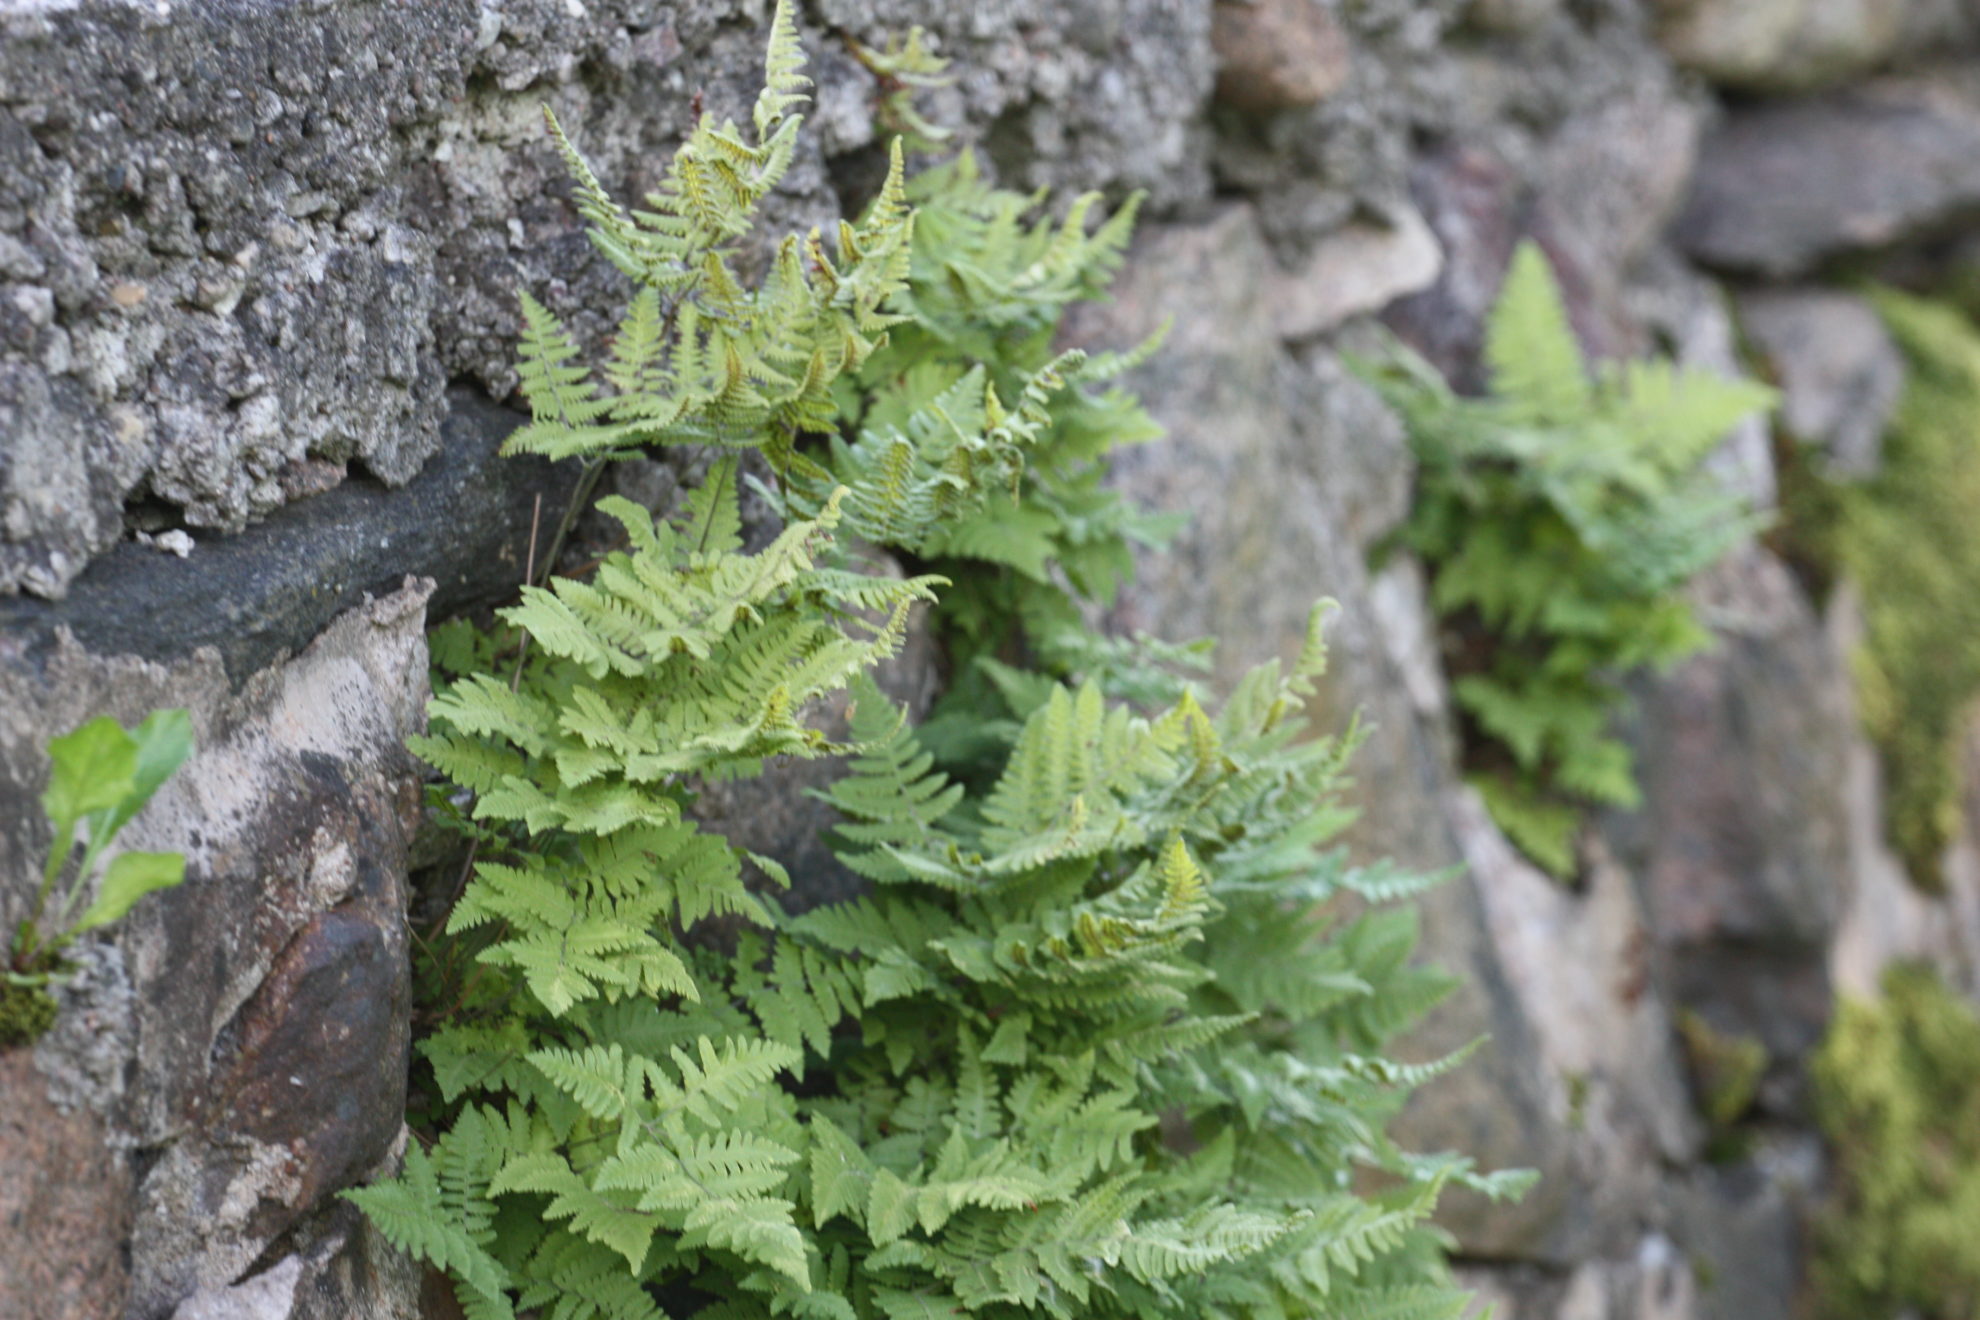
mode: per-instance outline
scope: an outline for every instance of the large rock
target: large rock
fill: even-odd
[[[1488,1210],[1462,1203],[1457,1227],[1468,1255],[1568,1265],[1619,1250],[1641,1229],[1658,1193],[1663,1168],[1694,1156],[1701,1138],[1673,1041],[1671,1016],[1653,977],[1646,917],[1627,874],[1599,853],[1582,892],[1568,890],[1521,858],[1499,833],[1474,793],[1464,788],[1447,795],[1441,811],[1455,830],[1467,874],[1426,905],[1427,949],[1467,979],[1453,1008],[1439,1015],[1493,1032],[1493,1052],[1517,1051],[1508,1060],[1528,1081],[1513,1091],[1489,1071],[1461,1071],[1447,1086],[1426,1088],[1406,1111],[1399,1129],[1410,1145],[1454,1144],[1499,1166],[1539,1167],[1543,1183],[1520,1206]],[[1453,927],[1452,909],[1475,910],[1476,932]],[[1439,1034],[1457,1035],[1448,1025],[1432,1021]],[[1461,949],[1471,954],[1463,963],[1446,952]]]
[[[1199,201],[1211,191],[1207,140],[1194,126],[1211,94],[1215,73],[1209,0],[1001,0],[963,5],[950,0],[820,0],[812,7],[825,29],[811,49],[830,48],[832,27],[877,44],[919,25],[933,34],[943,55],[953,58],[956,87],[926,100],[940,122],[955,124],[984,148],[1005,183],[1024,188],[1049,187],[1062,192],[1144,189],[1159,207]],[[871,100],[870,84],[851,69],[855,99]],[[859,144],[827,145],[835,153]]]
[[[1879,83],[1807,99],[1761,104],[1735,111],[1704,142],[1692,193],[1674,232],[1683,249],[1708,266],[1781,278],[1803,274],[1850,252],[1874,251],[1943,231],[1980,208],[1980,92],[1969,77],[1942,76]]]
[[[233,680],[212,648],[171,664],[89,652],[64,631],[36,666],[0,656],[0,921],[19,920],[48,838],[37,797],[50,738],[106,710],[127,721],[174,704],[191,709],[198,751],[125,832],[127,845],[185,854],[187,882],[147,900],[85,952],[80,973],[62,987],[57,1025],[34,1049],[8,1057],[0,1161],[9,1197],[37,1210],[0,1239],[0,1315],[164,1318],[191,1294],[241,1282],[279,1239],[299,1243],[329,1195],[370,1175],[390,1156],[402,1129],[410,1007],[403,883],[407,842],[421,810],[420,784],[402,741],[422,724],[426,682],[422,622],[430,584],[414,585],[344,613],[295,657]],[[296,1267],[297,1287],[323,1292],[319,1276],[364,1247],[348,1222]]]
[[[200,538],[184,558],[127,541],[93,563],[64,601],[0,598],[0,665],[40,665],[64,629],[86,649],[168,662],[203,647],[215,650],[236,683],[308,642],[338,613],[394,588],[408,572],[433,579],[432,615],[439,618],[512,598],[530,561],[532,533],[545,546],[575,487],[576,464],[497,456],[500,443],[522,418],[461,389],[450,394],[443,451],[410,485],[392,492],[371,483],[348,482],[236,536]]]
[[[1819,1197],[1822,1157],[1818,1140],[1811,1135],[1768,1133],[1759,1138],[1747,1156],[1735,1163],[1700,1166],[1673,1182],[1668,1203],[1671,1233],[1699,1276],[1700,1320],[1791,1320],[1806,1313],[1803,1281],[1806,1262],[1805,1224]]]
[[[1541,27],[1559,14],[1563,0],[1473,0],[1466,12],[1467,20],[1486,32],[1510,34],[1523,33]]]
[[[127,1158],[110,1144],[104,1119],[86,1106],[56,1104],[30,1050],[0,1051],[0,1222],[6,1233],[0,1244],[0,1314],[82,1318],[118,1315],[128,1288],[128,1272],[120,1248],[129,1235],[133,1175]]]
[[[1464,391],[1479,391],[1485,386],[1481,361],[1484,332],[1513,249],[1525,238],[1539,242],[1553,266],[1572,324],[1585,351],[1596,358],[1644,353],[1652,343],[1632,302],[1633,283],[1683,196],[1696,150],[1698,111],[1691,103],[1655,85],[1588,107],[1549,136],[1526,174],[1497,150],[1478,142],[1451,142],[1421,154],[1412,168],[1411,191],[1443,253],[1441,268],[1428,286],[1396,299],[1383,314],[1385,322]]]
[[[1423,154],[1413,166],[1411,191],[1437,238],[1444,257],[1438,278],[1427,288],[1396,301],[1383,315],[1383,321],[1462,391],[1477,392],[1485,386],[1481,360],[1485,322],[1498,295],[1513,250],[1525,234],[1524,185],[1503,157],[1479,145],[1449,144]],[[1570,297],[1579,290],[1574,271],[1560,271]]]
[[[1422,291],[1435,281],[1442,267],[1442,251],[1436,236],[1415,208],[1402,207],[1388,223],[1351,222],[1314,245],[1298,269],[1271,283],[1273,321],[1280,335],[1293,341],[1331,330],[1354,316],[1379,312],[1399,298]]]
[[[1651,0],[1660,39],[1676,61],[1724,85],[1750,90],[1793,91],[1833,84],[1877,67],[1899,50],[1914,23],[1924,23],[1928,6],[1912,0]]]
[[[1671,1001],[1699,1014],[1717,1033],[1761,1041],[1774,1060],[1776,1087],[1797,1090],[1802,1064],[1826,1026],[1832,1004],[1826,953],[1844,905],[1852,865],[1846,829],[1846,752],[1854,731],[1846,671],[1799,586],[1783,565],[1758,547],[1746,547],[1706,573],[1691,592],[1703,617],[1718,632],[1712,647],[1664,676],[1641,683],[1628,721],[1645,801],[1638,812],[1612,814],[1603,831],[1637,879],[1646,913],[1649,963]]]
[[[57,596],[135,520],[230,531],[355,472],[401,486],[438,448],[447,380],[477,381],[500,398],[512,389],[517,287],[534,291],[595,343],[624,304],[624,280],[585,244],[538,107],[552,104],[611,187],[645,190],[701,104],[719,115],[745,113],[760,75],[763,6],[743,0],[695,0],[659,9],[647,0],[284,4],[158,7],[88,0],[0,7],[0,427],[0,591]],[[1185,129],[1210,91],[1209,5],[1150,0],[959,7],[918,0],[839,0],[817,6],[832,27],[873,41],[926,22],[969,73],[945,104],[983,137],[1000,169],[1023,183],[1144,186],[1171,200],[1208,191],[1202,143]],[[873,81],[832,36],[811,32],[822,100],[784,192],[765,212],[769,231],[830,221],[839,209],[824,153],[859,154],[874,138]]]
[[[1795,440],[1821,455],[1823,473],[1833,479],[1861,480],[1874,475],[1880,463],[1884,431],[1903,391],[1905,363],[1880,316],[1865,300],[1848,294],[1805,288],[1751,290],[1739,296],[1738,313],[1741,327],[1765,361],[1782,391],[1781,420]]]

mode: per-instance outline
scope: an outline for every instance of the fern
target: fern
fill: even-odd
[[[705,116],[695,125],[643,207],[627,208],[612,199],[552,113],[545,111],[552,136],[573,177],[575,201],[595,247],[637,286],[609,363],[599,370],[569,364],[580,352],[552,314],[525,294],[522,376],[533,419],[511,437],[504,452],[599,456],[682,443],[768,449],[782,462],[798,434],[828,429],[834,413],[830,389],[838,375],[857,368],[881,345],[895,318],[881,308],[906,283],[913,220],[901,199],[902,160],[897,150],[887,185],[863,224],[840,226],[833,255],[818,232],[783,239],[762,285],[748,288],[735,271],[735,247],[750,232],[755,212],[789,169],[808,84],[790,0],[780,0],[772,19],[765,83],[754,109],[752,142],[736,124]]]
[[[1410,1196],[1372,1206],[1329,1189],[1356,1162],[1412,1176],[1417,1166],[1384,1144],[1376,1118],[1454,1061],[1408,1069],[1363,1054],[1446,987],[1404,965],[1414,926],[1373,914],[1331,936],[1326,920],[1284,903],[1348,890],[1350,873],[1323,845],[1345,819],[1329,799],[1344,759],[1339,745],[1303,740],[1297,715],[1321,661],[1316,648],[1293,671],[1261,670],[1219,719],[1188,697],[1154,718],[1108,706],[1094,689],[1059,690],[1024,722],[1005,770],[978,796],[937,776],[900,715],[863,693],[855,727],[876,745],[828,795],[850,818],[840,832],[841,855],[887,886],[860,903],[811,913],[786,927],[783,938],[852,961],[867,992],[860,1042],[837,1036],[829,1049],[837,1093],[815,1103],[806,1193],[813,1223],[856,1254],[879,1246],[891,1285],[916,1298],[952,1297],[963,1310],[1013,1303],[1058,1314],[1191,1312],[1254,1276],[1254,1259],[1286,1253],[1280,1305],[1324,1315],[1357,1299],[1455,1307],[1461,1298],[1424,1281],[1413,1291],[1362,1287],[1365,1266],[1423,1246],[1411,1235],[1447,1181],[1511,1192],[1448,1162],[1412,1184]],[[1179,1158],[1151,1139],[1162,1115],[1182,1113],[1204,1143],[1270,1142],[1276,1152],[1253,1175],[1227,1170],[1213,1205],[1178,1184]],[[1220,899],[1225,862],[1245,883]],[[936,1059],[953,1086],[920,1082]]]
[[[1139,197],[1095,225],[1098,198],[1080,197],[1060,220],[1039,213],[1038,198],[991,187],[966,151],[954,161],[916,176],[904,193],[917,207],[907,282],[892,304],[905,318],[838,393],[840,423],[854,438],[833,443],[813,486],[846,485],[849,526],[866,540],[906,552],[953,583],[936,621],[961,675],[933,717],[927,745],[943,764],[980,780],[1009,746],[976,713],[1002,704],[995,683],[981,666],[1006,641],[1025,647],[1039,671],[1054,679],[1104,678],[1160,704],[1181,690],[1168,671],[1193,666],[1201,652],[1130,641],[1096,646],[1080,612],[1081,600],[1107,601],[1131,572],[1135,547],[1159,544],[1176,524],[1133,508],[1103,483],[1106,455],[1117,446],[1147,441],[1162,434],[1137,401],[1112,383],[1157,347],[1159,334],[1127,354],[1055,353],[1052,339],[1067,308],[1103,295],[1125,252]]]
[[[1638,797],[1629,751],[1608,729],[1631,672],[1673,664],[1710,641],[1678,591],[1761,521],[1705,474],[1700,463],[1736,423],[1773,404],[1773,391],[1750,382],[1683,370],[1662,360],[1589,367],[1575,339],[1559,289],[1537,245],[1516,251],[1486,334],[1491,394],[1484,400],[1458,399],[1432,369],[1397,346],[1387,363],[1359,367],[1404,418],[1420,464],[1417,499],[1399,539],[1429,564],[1433,604],[1445,620],[1454,696],[1466,716],[1468,768],[1492,815],[1516,845],[1549,872],[1565,879],[1576,869],[1574,839],[1588,806],[1635,807]]]
[[[1446,987],[1408,962],[1415,878],[1350,869],[1329,843],[1349,819],[1338,792],[1352,739],[1310,738],[1300,715],[1324,663],[1318,612],[1298,662],[1255,671],[1214,714],[1175,672],[1200,652],[1087,636],[1079,612],[1110,594],[1155,526],[1101,487],[1106,450],[1153,432],[1136,402],[1102,385],[1136,359],[1051,353],[1049,340],[1066,305],[1099,294],[1120,259],[1133,206],[1092,228],[1093,199],[1048,222],[1024,199],[985,187],[967,160],[906,185],[900,168],[830,258],[817,235],[786,242],[755,286],[729,265],[792,151],[804,85],[796,25],[780,3],[752,127],[697,125],[644,210],[619,206],[551,120],[594,242],[637,286],[610,353],[592,367],[547,311],[527,302],[524,377],[534,416],[513,447],[596,459],[637,445],[684,442],[761,451],[785,525],[765,546],[745,549],[733,452],[668,520],[617,498],[599,502],[626,540],[581,577],[552,578],[500,613],[519,659],[450,635],[451,668],[414,748],[452,782],[477,863],[446,928],[477,969],[454,993],[458,1015],[420,1044],[440,1097],[437,1134],[394,1179],[351,1193],[391,1241],[448,1273],[468,1314],[648,1320],[683,1302],[705,1320],[923,1320],[958,1316],[1438,1315],[1463,1303],[1442,1276],[1427,1218],[1446,1185],[1513,1191],[1458,1159],[1408,1156],[1383,1137],[1382,1121],[1452,1060],[1413,1068],[1384,1062],[1381,1045]],[[784,884],[783,868],[699,827],[695,796],[710,782],[758,777],[772,761],[844,756],[844,773],[818,793],[842,817],[830,844],[872,892],[792,917],[745,879],[745,864]],[[940,721],[918,730],[870,677],[899,644],[910,607],[927,601],[964,672]],[[870,573],[856,546],[882,544],[929,571],[902,578]],[[832,737],[818,712],[849,699],[849,737]],[[1395,1184],[1375,1198],[1347,1191],[1359,1169]],[[885,57],[906,76],[932,67],[909,46]],[[963,715],[971,691],[995,693],[998,713]],[[1348,922],[1328,899],[1350,893],[1371,909]]]

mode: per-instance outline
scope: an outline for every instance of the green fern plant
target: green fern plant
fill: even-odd
[[[524,293],[519,376],[534,419],[510,438],[504,451],[593,458],[636,452],[642,446],[684,444],[763,449],[780,468],[800,434],[830,430],[836,417],[831,385],[866,360],[898,317],[881,310],[907,278],[912,222],[902,194],[902,153],[896,148],[886,183],[861,225],[840,224],[833,250],[818,232],[787,236],[777,247],[766,277],[753,287],[738,277],[735,256],[760,204],[789,170],[808,84],[793,13],[780,3],[772,20],[763,88],[753,108],[753,134],[707,113],[697,122],[643,207],[626,208],[610,196],[547,107],[547,125],[573,177],[576,205],[593,244],[637,289],[605,362],[594,367],[573,362],[583,355],[557,317]]]
[[[1383,1043],[1448,987],[1411,963],[1413,878],[1349,868],[1329,842],[1348,820],[1337,794],[1349,743],[1307,738],[1299,715],[1323,660],[1318,617],[1297,666],[1257,670],[1214,717],[1180,684],[1161,702],[1097,644],[1055,653],[1040,617],[1063,624],[1123,575],[1136,517],[1098,488],[1104,449],[1149,429],[1132,399],[1097,386],[1123,364],[1050,351],[1064,305],[1099,291],[1126,227],[1027,221],[1028,203],[985,188],[966,164],[908,188],[899,171],[863,222],[842,231],[836,270],[776,264],[756,289],[713,275],[761,194],[731,187],[690,224],[687,168],[639,214],[613,211],[573,153],[572,168],[600,244],[642,288],[605,372],[536,309],[523,348],[534,420],[516,447],[588,457],[689,440],[764,454],[787,526],[761,550],[742,549],[733,456],[668,521],[608,499],[627,541],[586,576],[529,588],[501,618],[529,640],[506,676],[488,671],[493,652],[449,635],[454,665],[416,749],[464,795],[478,863],[447,924],[478,965],[448,1020],[419,1044],[443,1113],[396,1178],[349,1193],[391,1241],[447,1272],[469,1317],[917,1320],[977,1314],[1457,1317],[1467,1299],[1448,1286],[1428,1216],[1447,1185],[1506,1195],[1521,1180],[1395,1149],[1381,1127],[1408,1092],[1456,1060],[1406,1067],[1381,1056]],[[826,797],[843,818],[833,849],[873,892],[792,918],[748,871],[787,884],[781,867],[697,826],[694,797],[709,782],[757,776],[770,759],[849,757]],[[972,778],[954,779],[870,678],[918,601],[949,612],[946,630],[1010,699],[953,740],[978,749]],[[788,157],[793,101],[774,99],[753,148],[691,138],[683,151]],[[710,392],[698,368],[716,305],[741,384]],[[790,13],[781,3],[772,26],[769,86],[798,86]],[[889,546],[916,569],[903,579],[861,572],[858,544]],[[812,716],[836,693],[850,698],[850,737],[836,743]],[[1003,573],[1049,593],[1055,617],[1025,611]],[[692,238],[704,285],[679,284]]]
[[[1575,870],[1574,838],[1585,810],[1596,805],[1634,807],[1640,799],[1628,748],[1609,728],[1628,676],[1646,667],[1665,667],[1705,647],[1710,637],[1681,593],[1682,586],[1761,522],[1701,468],[1702,461],[1737,423],[1775,400],[1766,387],[1649,359],[1589,367],[1575,339],[1558,286],[1537,245],[1517,249],[1487,328],[1488,398],[1462,399],[1425,363],[1397,345],[1386,362],[1359,367],[1404,419],[1420,467],[1415,501],[1399,538],[1430,570],[1432,601],[1445,627],[1445,657],[1467,732],[1466,758],[1472,781],[1509,837],[1546,870],[1565,878]]]
[[[1183,676],[1204,670],[1207,644],[1096,637],[1086,623],[1087,606],[1105,606],[1130,573],[1136,548],[1160,546],[1178,524],[1136,508],[1105,484],[1106,456],[1115,447],[1158,439],[1162,431],[1117,380],[1159,347],[1161,331],[1129,352],[1090,356],[1054,347],[1066,310],[1104,295],[1124,256],[1140,197],[1099,219],[1099,196],[1081,196],[1057,219],[1044,212],[1041,197],[993,187],[968,151],[919,175],[905,189],[917,215],[907,286],[897,302],[907,318],[889,333],[889,342],[839,387],[841,425],[856,439],[833,444],[822,480],[850,485],[906,479],[948,491],[975,482],[976,496],[936,508],[940,520],[907,538],[884,526],[858,530],[952,581],[936,621],[954,663],[955,678],[922,735],[943,764],[981,780],[1007,751],[1010,737],[1053,679],[1100,681],[1150,707],[1175,699]],[[992,411],[1014,410],[993,458],[970,440],[984,424],[978,393]],[[923,455],[911,477],[899,467],[910,452]]]

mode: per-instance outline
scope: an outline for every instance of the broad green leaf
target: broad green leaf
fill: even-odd
[[[132,791],[139,764],[139,744],[112,717],[102,716],[49,743],[53,771],[42,801],[59,837],[65,837],[83,817],[92,813],[116,808]]]
[[[147,803],[163,783],[184,764],[193,751],[192,727],[189,712],[182,708],[156,710],[132,731],[137,750],[136,763],[129,790],[110,822],[105,836],[113,835]]]
[[[185,858],[176,853],[126,852],[115,857],[106,869],[97,899],[80,919],[74,929],[78,933],[100,927],[121,918],[144,894],[181,884],[185,874]]]

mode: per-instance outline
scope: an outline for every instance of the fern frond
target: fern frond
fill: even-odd
[[[1488,320],[1484,353],[1495,396],[1509,412],[1512,422],[1568,423],[1592,415],[1593,386],[1552,269],[1540,248],[1529,240],[1515,250],[1498,299]]]
[[[772,17],[765,61],[765,85],[754,107],[753,119],[759,141],[767,140],[779,127],[791,107],[805,102],[810,80],[801,74],[805,59],[790,0],[778,0]]]

